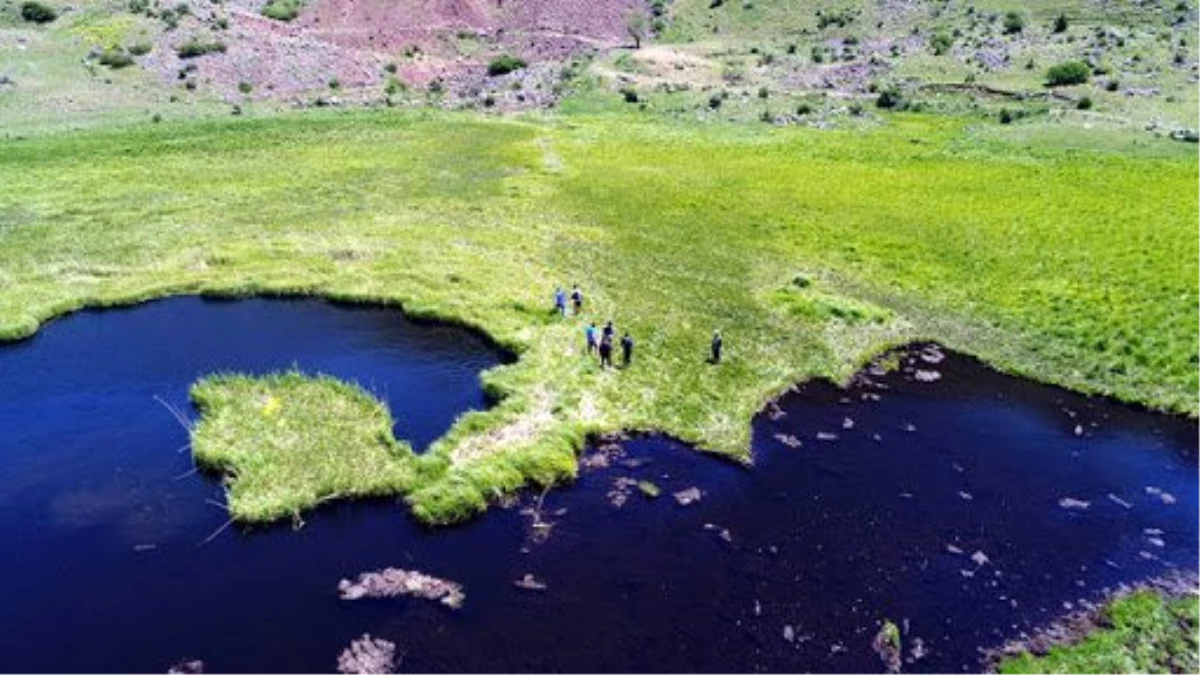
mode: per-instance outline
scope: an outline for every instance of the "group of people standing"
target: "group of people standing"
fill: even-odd
[[[612,358],[616,330],[611,320],[605,324],[598,337],[596,323],[592,321],[585,329],[586,352],[589,356],[594,353],[598,353],[602,369],[613,366]],[[634,346],[634,340],[626,330],[620,340],[620,345],[622,352],[622,367],[628,367],[632,361]],[[559,286],[554,293],[555,311],[565,317],[568,314],[568,294]],[[723,346],[723,340],[719,331],[715,331],[711,343],[711,363],[720,363]],[[570,302],[576,316],[582,313],[584,301],[584,295],[576,283],[569,296]]]

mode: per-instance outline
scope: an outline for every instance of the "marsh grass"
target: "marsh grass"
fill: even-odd
[[[434,524],[459,520],[482,511],[498,495],[527,485],[559,485],[576,475],[576,453],[590,435],[619,430],[661,432],[740,461],[750,462],[750,420],[764,402],[800,380],[819,376],[841,381],[881,348],[916,339],[935,339],[1017,374],[1178,412],[1197,412],[1196,158],[1168,142],[1139,153],[1035,145],[977,134],[957,122],[904,114],[873,130],[829,131],[666,125],[615,115],[490,120],[442,113],[329,113],[146,126],[4,141],[0,160],[0,337],[28,336],[49,317],[86,306],[122,305],[171,294],[308,295],[397,306],[413,317],[450,321],[478,330],[520,358],[481,376],[497,406],[464,414],[427,452],[387,478],[330,474],[313,484],[274,479],[241,468],[246,452],[222,455],[223,466],[238,473],[245,519],[281,517],[336,494],[402,491],[417,518]],[[632,368],[604,370],[583,355],[583,322],[610,320],[638,340]],[[230,384],[227,401],[226,445],[236,449],[239,419],[251,439],[271,433],[266,421],[252,416],[255,388]],[[584,317],[557,317],[550,312],[551,289],[574,282],[589,294]],[[726,357],[719,366],[707,363],[709,337],[719,328],[725,336]]]
[[[310,377],[294,371],[259,377],[230,374],[208,376],[194,385],[190,395],[203,416],[192,432],[193,455],[198,465],[226,476],[229,513],[236,520],[251,522],[298,516],[301,511],[329,499],[394,495],[402,493],[415,477],[412,448],[393,437],[393,421],[386,406],[358,386],[323,376]]]
[[[1022,654],[999,663],[999,672],[1007,674],[1028,673],[1194,673],[1200,665],[1197,654],[1200,649],[1200,599],[1193,595],[1169,600],[1154,591],[1142,591],[1114,601],[1102,610],[1102,627],[1073,644],[1053,646],[1045,655]]]

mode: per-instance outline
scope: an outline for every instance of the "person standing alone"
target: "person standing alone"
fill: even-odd
[[[628,367],[631,362],[634,345],[634,341],[627,331],[625,332],[621,340],[621,344],[623,355],[623,366]]]
[[[711,362],[715,364],[720,364],[723,345],[723,340],[720,331],[715,331],[711,343]]]

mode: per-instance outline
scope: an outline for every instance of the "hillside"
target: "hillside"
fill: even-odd
[[[47,0],[57,18],[41,24],[21,18],[22,0],[3,0],[0,13],[0,122],[10,132],[56,124],[82,125],[101,119],[178,118],[328,105],[415,106],[517,110],[560,107],[569,111],[604,111],[632,106],[644,115],[818,126],[858,125],[891,111],[908,110],[1036,126],[1047,124],[1134,131],[1195,140],[1197,126],[1197,10],[1190,0],[1133,2],[1048,0],[1027,3],[948,0],[798,3],[707,0],[597,0],[593,2],[474,0],[186,0],[173,4],[155,0],[89,0],[69,5]],[[1071,79],[1049,86],[1049,69],[1068,62],[1082,63]],[[635,34],[646,39],[634,49]]]

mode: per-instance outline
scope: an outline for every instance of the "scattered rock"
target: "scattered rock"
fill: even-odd
[[[530,591],[545,591],[548,587],[546,583],[538,579],[530,573],[526,573],[522,578],[512,582],[514,586],[520,589]]]
[[[910,649],[910,655],[909,662],[915,662],[925,657],[929,652],[921,637],[917,637],[912,640],[912,645]]]
[[[687,506],[698,501],[702,498],[702,491],[696,487],[693,487],[674,493],[673,496],[678,503],[682,506]]]
[[[922,361],[932,364],[937,364],[944,360],[945,356],[944,354],[937,345],[928,345],[919,352],[919,356]]]
[[[974,496],[970,493],[963,491],[959,491],[958,494],[961,499],[968,501],[972,501]]]
[[[776,440],[785,445],[792,448],[796,448],[801,447],[802,443],[800,439],[793,435],[779,433],[774,436]]]
[[[1132,509],[1132,504],[1118,497],[1112,493],[1107,494],[1108,499],[1114,503],[1126,509]]]
[[[345,579],[339,581],[338,588],[340,597],[345,600],[355,600],[363,598],[388,598],[406,595],[438,601],[450,608],[458,609],[466,598],[461,585],[418,572],[395,568],[386,568],[379,570],[360,574],[355,582]]]
[[[1146,493],[1153,496],[1157,496],[1164,504],[1169,505],[1175,504],[1177,500],[1172,494],[1165,491],[1160,488],[1151,486],[1147,486],[1145,489]]]
[[[198,675],[204,673],[204,661],[197,659],[193,660],[183,660],[173,665],[168,669],[168,673],[172,675]]]
[[[783,626],[783,639],[790,643],[795,641],[795,630],[793,626],[789,624]]]
[[[633,488],[639,483],[636,480],[628,477],[617,477],[607,494],[607,498],[610,504],[618,508],[622,507],[627,501]]]
[[[842,428],[845,430],[853,429],[855,425],[854,420],[848,417],[843,419]]]
[[[838,439],[838,435],[835,433],[823,432],[819,432],[815,435],[817,439],[823,441],[835,441]]]
[[[907,432],[915,432],[916,430],[916,426],[911,423],[906,423],[904,429]]]
[[[1083,436],[1084,430],[1083,425],[1076,425],[1074,428],[1074,435],[1078,437]]]
[[[947,544],[946,548],[947,552],[952,554],[959,555],[963,553],[963,550],[956,546],[952,544]]]
[[[369,634],[365,634],[353,642],[339,655],[337,669],[339,673],[350,675],[384,674],[395,673],[397,665],[397,650],[395,644],[387,640],[372,638]]]
[[[653,461],[648,458],[630,458],[619,461],[620,465],[626,468],[633,469],[637,469],[649,464]]]
[[[977,550],[976,552],[971,555],[971,560],[977,564],[978,566],[982,566],[990,561],[987,555],[982,552]]]
[[[1083,510],[1089,508],[1091,502],[1076,499],[1069,497],[1063,497],[1058,502],[1059,506],[1065,509],[1074,510]]]
[[[933,382],[938,380],[942,377],[940,371],[916,369],[914,373],[914,377],[917,381],[924,382]]]
[[[786,417],[786,413],[781,409],[775,401],[769,401],[766,406],[769,419],[773,421],[776,421]]]
[[[1165,542],[1163,539],[1155,537],[1147,537],[1147,543],[1157,547],[1161,548],[1165,547]]]
[[[731,533],[727,528],[723,528],[711,523],[705,523],[703,527],[707,530],[714,530],[718,531],[718,536],[726,542],[732,542],[732,537]]]

